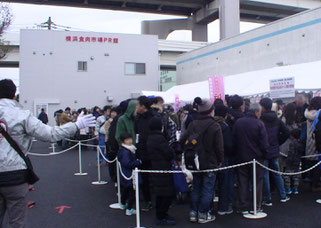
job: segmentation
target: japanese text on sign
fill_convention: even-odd
[[[90,43],[107,43],[118,44],[119,42],[119,38],[115,38],[101,37],[93,37],[85,36],[87,37],[81,36],[66,36],[65,38],[66,42],[85,42]]]
[[[272,99],[277,98],[283,98],[294,97],[295,95],[295,88],[294,79],[293,77],[291,78],[286,78],[280,79],[270,80],[270,96]]]
[[[222,76],[219,76],[215,77],[209,77],[209,88],[210,98],[213,103],[216,99],[220,99],[225,100],[224,84],[224,80]]]

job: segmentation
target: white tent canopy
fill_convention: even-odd
[[[320,61],[306,63],[272,68],[263,70],[250,72],[234,75],[224,77],[225,93],[230,95],[237,94],[243,96],[255,95],[269,92],[270,80],[293,77],[295,78],[295,90],[310,91],[316,90],[321,88],[321,61]],[[179,97],[179,100],[188,102],[193,100],[197,96],[204,98],[209,98],[209,88],[208,81],[202,81],[200,82],[175,86],[165,92],[142,91],[142,93],[147,96],[162,96],[166,103],[174,103],[176,93]]]

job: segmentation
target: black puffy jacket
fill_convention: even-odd
[[[160,131],[151,131],[148,137],[147,144],[147,148],[151,162],[151,170],[171,170],[172,165],[172,161],[174,157],[174,150],[169,146],[167,141],[164,136],[164,134]],[[155,193],[158,196],[171,196],[175,194],[173,179],[172,174],[152,174],[152,181]]]
[[[269,145],[268,151],[268,155],[267,159],[271,159],[274,158],[279,157],[280,153],[279,154],[280,150],[279,146],[283,144],[289,137],[290,133],[289,130],[283,122],[278,118],[276,113],[273,111],[262,112],[261,119],[265,126],[267,132]]]

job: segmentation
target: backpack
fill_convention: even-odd
[[[184,155],[185,165],[188,170],[198,170],[200,169],[199,158],[199,154],[204,154],[205,151],[203,143],[203,137],[208,129],[216,122],[214,122],[210,124],[200,132],[196,133],[195,132],[191,133],[185,143],[184,151]],[[191,123],[193,126],[194,127],[194,123]]]

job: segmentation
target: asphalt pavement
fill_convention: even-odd
[[[136,226],[135,216],[125,216],[124,211],[110,209],[108,205],[117,202],[116,191],[113,183],[110,182],[105,185],[92,185],[91,182],[96,181],[97,177],[96,152],[91,149],[83,149],[82,154],[83,172],[87,172],[88,176],[74,176],[74,173],[79,172],[78,161],[78,150],[77,148],[63,154],[45,157],[31,156],[32,161],[36,172],[39,176],[40,180],[35,186],[36,190],[28,194],[28,200],[36,202],[35,208],[28,209],[28,227],[33,228],[110,228],[114,227],[119,228],[132,228]],[[225,216],[216,215],[216,221],[206,224],[193,224],[188,221],[188,216],[189,208],[188,203],[184,204],[174,204],[169,213],[178,221],[176,227],[180,228],[209,227],[243,227],[250,228],[258,227],[263,228],[280,227],[321,228],[321,205],[316,203],[315,200],[321,197],[321,193],[313,193],[309,191],[308,184],[302,183],[300,189],[300,194],[295,196],[291,196],[291,200],[286,203],[279,202],[279,197],[276,193],[272,195],[273,199],[273,207],[264,207],[264,211],[269,215],[264,219],[256,220],[249,220],[244,218],[240,215],[235,213]],[[156,227],[155,223],[154,210],[146,213],[141,212],[141,226],[149,228]],[[49,148],[50,144],[37,141],[33,145],[31,152],[45,154],[51,151]],[[102,180],[110,181],[108,174],[108,167],[104,164],[101,168]],[[62,206],[69,207],[62,210]]]

